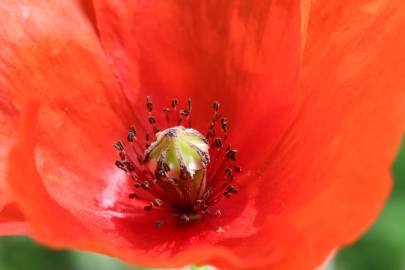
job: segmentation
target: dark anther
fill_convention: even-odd
[[[154,206],[158,207],[162,206],[162,201],[159,199],[154,199],[156,200],[152,200],[154,201],[152,202]]]
[[[164,225],[164,221],[162,220],[156,220],[154,224],[156,228],[159,228]]]
[[[186,117],[190,115],[190,111],[187,109],[184,109],[180,110],[180,115],[185,116]]]
[[[219,149],[222,148],[223,145],[222,142],[221,138],[217,137],[214,139],[214,143],[215,147]]]
[[[239,165],[235,165],[234,168],[235,172],[240,173],[241,171],[241,167]]]
[[[121,141],[116,141],[118,142],[113,143],[113,147],[117,149],[119,151],[123,151],[124,149],[124,147]]]
[[[149,123],[153,125],[156,124],[156,118],[153,116],[149,116],[148,119]]]
[[[167,113],[170,112],[170,108],[165,108],[164,107],[163,112]]]
[[[171,106],[172,104],[172,108],[176,108],[176,107],[178,103],[178,99],[176,98],[175,97],[172,101]]]
[[[126,160],[126,156],[125,152],[121,151],[119,153],[120,160],[125,161]]]
[[[115,162],[115,165],[120,169],[126,172],[127,172],[127,169],[125,165],[122,161],[118,160]]]
[[[146,133],[145,136],[146,141],[149,141],[150,139],[150,134],[148,133]]]
[[[147,205],[144,207],[145,212],[146,211],[151,212],[153,205],[151,204]]]
[[[127,168],[129,172],[131,172],[135,170],[135,167],[133,163],[128,161],[125,162],[126,168]]]
[[[138,199],[141,197],[137,194],[135,193],[131,193],[127,196],[131,199]]]
[[[128,142],[133,142],[136,136],[136,128],[134,126],[130,126],[129,131],[127,137]]]
[[[153,108],[153,104],[149,96],[147,96],[146,99],[146,105],[149,112],[152,112]]]
[[[226,191],[226,192],[230,193],[235,194],[238,192],[238,189],[232,185],[228,185]]]
[[[228,192],[226,191],[222,194],[227,198],[228,198],[232,195]]]
[[[133,179],[138,179],[138,175],[134,172],[131,172],[130,177]]]
[[[131,132],[129,132],[127,136],[128,143],[129,142],[133,142],[135,138],[135,134]]]
[[[188,104],[188,108],[187,108],[190,113],[192,109],[192,100],[190,97],[187,102]]]
[[[233,161],[236,161],[237,157],[237,150],[229,149],[228,151],[227,149],[226,155],[226,159],[229,159]]]
[[[232,168],[227,168],[225,171],[225,177],[230,178],[232,177],[233,173],[233,172]]]
[[[228,119],[226,118],[222,118],[221,121],[221,125],[222,129],[226,132],[228,128]]]
[[[143,183],[142,181],[141,187],[145,190],[146,190],[150,189],[149,182],[148,181],[144,181]]]
[[[214,101],[213,106],[214,112],[218,113],[217,112],[219,111],[220,103],[218,101]]]

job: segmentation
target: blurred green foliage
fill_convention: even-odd
[[[339,252],[332,264],[328,269],[343,270],[396,270],[405,269],[405,149],[403,146],[401,151],[393,168],[395,182],[395,186],[391,197],[379,219],[364,237],[353,245]],[[62,270],[125,270],[146,269],[128,266],[116,259],[110,257],[97,254],[73,251],[62,251],[50,250],[35,243],[26,237],[0,237],[0,270],[49,270],[53,269]],[[192,269],[204,269],[204,267],[198,268],[193,266]]]

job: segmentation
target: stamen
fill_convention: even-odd
[[[134,126],[130,126],[129,131],[127,137],[127,141],[130,142],[134,142],[134,141],[136,137],[136,128]]]
[[[113,144],[114,148],[118,151],[119,158],[114,164],[120,169],[127,174],[137,192],[128,193],[129,198],[144,202],[143,210],[147,212],[156,211],[169,214],[176,214],[183,222],[191,222],[199,219],[211,210],[212,205],[220,201],[223,197],[228,198],[238,193],[238,189],[234,185],[237,174],[241,172],[240,166],[235,163],[238,151],[230,147],[227,142],[229,129],[229,120],[219,114],[220,104],[217,100],[213,102],[213,114],[205,137],[191,127],[192,100],[188,98],[186,108],[178,109],[179,99],[173,98],[170,105],[160,111],[165,120],[166,129],[161,130],[156,117],[153,113],[154,107],[152,99],[147,95],[146,100],[146,107],[148,114],[147,121],[150,126],[149,131],[145,130],[144,138],[138,136],[136,126],[130,126],[127,135],[126,142],[118,141]],[[159,228],[166,222],[163,220],[155,220],[155,227]],[[221,212],[218,208],[213,214],[221,217]],[[183,122],[187,124],[187,128],[180,126]]]
[[[119,151],[123,151],[124,149],[123,145],[121,141],[118,141],[114,143],[113,146]]]
[[[218,113],[220,105],[221,104],[217,101],[214,101],[213,106],[214,112],[217,113]]]
[[[173,99],[171,104],[173,109],[176,109],[176,107],[178,103],[178,99],[176,98]]]
[[[153,207],[153,205],[151,204],[147,205],[144,207],[145,212],[146,211],[151,212],[151,211]]]
[[[153,108],[153,104],[149,96],[146,97],[146,102],[147,108],[149,112],[152,112]]]
[[[236,161],[237,157],[237,151],[232,149],[229,149],[226,154],[226,159],[229,159],[233,161]]]
[[[217,137],[214,139],[214,144],[217,149],[219,149],[223,147],[222,141],[221,138]]]

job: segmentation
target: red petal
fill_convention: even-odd
[[[144,111],[144,97],[150,94],[160,106],[168,106],[170,99],[176,97],[184,101],[189,97],[194,98],[193,126],[204,132],[207,128],[212,114],[212,101],[219,100],[223,106],[223,115],[229,116],[231,125],[231,141],[235,147],[242,151],[241,158],[244,163],[255,161],[259,162],[263,156],[267,157],[269,152],[292,121],[297,109],[299,94],[295,86],[300,50],[300,35],[299,1],[260,1],[260,3],[245,1],[212,2],[206,1],[124,1],[101,1],[95,0],[95,7],[98,26],[102,42],[107,53],[114,63],[115,71],[125,90],[134,100],[134,107],[141,105],[140,111]],[[132,93],[134,89],[140,89],[140,94],[136,96]],[[255,152],[254,156],[248,153]]]
[[[10,97],[7,92],[3,91],[0,94],[0,234],[3,235],[24,234],[28,232],[27,227],[28,226],[22,213],[21,212],[9,187],[6,180],[7,168],[7,156],[11,147],[15,142],[17,135],[17,120],[19,113],[12,102]]]
[[[106,185],[103,178],[103,170],[92,164],[95,159],[101,164],[107,164],[109,170],[115,158],[110,143],[124,132],[128,126],[130,114],[113,75],[104,60],[104,56],[92,25],[84,15],[75,1],[42,1],[31,3],[24,1],[3,1],[0,5],[0,24],[5,26],[0,35],[3,48],[0,52],[1,79],[0,84],[1,91],[0,108],[9,115],[0,121],[8,124],[0,126],[2,147],[0,151],[1,156],[7,154],[9,145],[15,140],[16,126],[16,117],[24,101],[31,96],[35,96],[42,101],[40,142],[41,148],[36,155],[42,175],[46,176],[45,186],[65,206],[77,201],[79,196],[88,203],[100,193],[87,192],[88,188],[93,191],[95,186],[101,188]],[[11,201],[10,195],[1,179],[0,184],[0,208]],[[80,186],[75,193],[65,187]],[[83,208],[83,202],[73,205],[78,208]],[[22,165],[15,158],[13,166]],[[0,215],[0,217],[10,221],[10,217]],[[4,173],[0,163],[0,174]],[[30,199],[22,199],[21,204]],[[44,211],[39,206],[38,211]],[[20,199],[24,196],[17,194]]]
[[[75,28],[85,32],[76,31],[72,37],[69,31],[62,36],[54,35],[39,35],[34,31],[35,47],[26,47],[24,42],[9,45],[14,53],[7,55],[8,78],[12,83],[6,86],[20,98],[24,100],[28,92],[35,90],[43,105],[39,118],[38,148],[34,161],[33,140],[35,117],[34,113],[25,113],[23,120],[25,127],[18,145],[10,157],[10,182],[22,208],[33,228],[33,235],[39,240],[53,246],[69,246],[112,254],[131,262],[152,265],[179,266],[196,262],[203,263],[221,254],[230,259],[223,263],[252,265],[251,261],[238,260],[227,248],[226,241],[232,238],[242,238],[252,234],[258,230],[253,224],[253,217],[256,213],[254,202],[247,199],[257,192],[254,187],[245,189],[232,201],[224,202],[225,212],[221,218],[214,218],[178,233],[173,238],[172,229],[179,229],[176,225],[168,224],[158,231],[152,226],[157,216],[142,213],[135,215],[123,212],[114,212],[106,208],[116,203],[116,196],[128,191],[119,185],[123,176],[112,167],[115,155],[109,144],[124,134],[123,125],[129,125],[126,116],[132,116],[128,111],[121,112],[127,107],[117,105],[116,88],[111,82],[111,76],[103,65],[103,58],[93,40],[89,25]],[[296,18],[298,13],[297,6],[291,8],[290,14],[287,8],[273,5],[269,16],[275,21],[267,22],[272,31],[282,34],[274,29],[284,29],[298,37],[296,20],[291,25],[285,22],[291,17]],[[63,19],[66,14],[57,9],[48,11],[47,17],[43,13],[39,18],[55,17]],[[200,245],[221,243],[225,246],[207,248],[205,254],[200,251]],[[46,44],[52,44],[58,53],[49,57]],[[260,85],[265,83],[259,70],[252,74],[260,77]],[[270,16],[280,10],[286,11],[280,16]],[[177,246],[167,249],[172,241],[178,242]],[[34,70],[39,76],[26,76]],[[29,25],[35,29],[36,23],[34,19]],[[71,9],[68,16],[75,16],[75,11]],[[270,54],[274,56],[278,50],[273,49]],[[176,256],[182,249],[186,252]],[[156,253],[161,253],[161,257],[156,257]],[[33,187],[28,189],[27,182]],[[143,254],[150,251],[148,257]],[[65,37],[70,37],[67,44]],[[296,43],[291,43],[296,50]],[[236,134],[245,136],[244,132]],[[251,122],[247,126],[255,124]]]
[[[9,202],[1,207],[0,214],[0,235],[22,235],[30,233],[30,226],[26,220],[19,207],[16,202]]]
[[[261,178],[266,181],[258,191],[256,184],[260,176],[249,171],[243,180],[251,185],[233,200],[226,201],[224,217],[197,224],[193,227],[174,231],[171,224],[158,230],[150,226],[157,216],[107,211],[99,206],[99,196],[114,200],[115,193],[122,192],[119,182],[121,178],[109,164],[113,157],[108,147],[110,140],[123,131],[125,113],[120,113],[120,99],[105,89],[116,89],[96,42],[83,37],[94,37],[88,24],[76,29],[84,29],[87,35],[74,36],[67,44],[63,38],[36,40],[40,46],[34,48],[16,47],[8,64],[12,85],[19,91],[37,89],[40,84],[43,109],[40,115],[38,140],[39,146],[34,158],[35,115],[28,106],[20,139],[10,158],[10,182],[25,214],[32,223],[35,236],[48,244],[62,246],[69,246],[112,254],[130,262],[164,266],[178,266],[190,263],[210,263],[225,267],[253,268],[263,266],[278,269],[310,269],[321,262],[332,249],[352,239],[371,222],[386,195],[389,184],[387,177],[389,164],[403,128],[403,98],[402,93],[404,76],[398,66],[404,59],[400,49],[404,42],[393,37],[404,36],[398,29],[404,26],[399,20],[400,9],[385,10],[384,5],[377,10],[379,16],[364,15],[346,3],[340,10],[352,13],[344,24],[331,22],[326,32],[317,28],[325,18],[339,18],[330,9],[324,18],[321,7],[314,6],[307,30],[308,35],[303,63],[304,72],[301,76],[305,101],[300,116],[269,162],[268,173]],[[351,29],[362,17],[360,30],[372,33],[377,29],[376,36],[348,35],[335,37],[328,34],[332,31]],[[51,59],[44,48],[49,41],[56,48],[68,47]],[[354,42],[349,51],[357,52],[366,48],[366,58],[354,58],[343,50]],[[380,71],[370,60],[370,49],[385,75],[380,77],[374,76]],[[387,96],[379,95],[383,85],[387,85],[394,94]],[[31,73],[39,68],[40,78],[27,77],[27,70]],[[61,20],[59,26],[62,30],[71,20]],[[308,71],[315,70],[321,77],[312,78]],[[358,60],[359,68],[353,71],[353,60]],[[262,195],[258,203],[254,197],[259,190]],[[318,47],[331,39],[329,48]],[[375,36],[384,37],[379,47]],[[369,76],[377,77],[373,82],[368,81]],[[116,188],[112,190],[108,189],[107,182]],[[386,128],[383,140],[381,127]],[[379,110],[374,109],[369,104],[375,104]],[[69,9],[69,13],[75,14],[75,9]],[[376,118],[370,122],[369,114]],[[383,150],[380,155],[370,155]],[[368,131],[360,137],[361,131]],[[276,125],[281,135],[280,125]],[[100,202],[108,204],[108,199]],[[107,97],[113,98],[110,104]]]
[[[405,10],[402,1],[329,1],[327,5],[322,1],[312,1],[300,78],[304,103],[298,118],[269,164],[268,171],[264,177],[268,179],[259,190],[265,190],[259,204],[281,218],[285,218],[298,235],[293,245],[285,246],[285,251],[278,261],[272,265],[276,269],[310,269],[317,265],[333,250],[354,241],[375,219],[388,195],[391,185],[390,169],[405,128],[405,72],[402,66],[405,61]],[[289,233],[285,231],[272,234]]]
[[[0,94],[0,220],[2,216],[1,212],[4,206],[9,203],[13,201],[12,195],[6,183],[6,161],[8,152],[10,148],[15,141],[16,135],[16,130],[17,126],[16,119],[18,116],[18,112],[14,106],[9,102],[10,98],[6,92],[1,91]]]
[[[84,226],[66,209],[62,207],[50,197],[35,166],[34,157],[34,145],[36,138],[36,129],[38,104],[29,104],[23,112],[23,119],[29,120],[23,122],[20,139],[11,152],[9,160],[9,185],[13,189],[15,196],[28,220],[32,224],[33,236],[38,238],[38,240],[54,246],[78,245],[82,242],[90,243],[94,240],[89,230]]]
[[[26,222],[1,222],[0,225],[0,231],[2,236],[22,235],[26,235],[30,234],[30,227],[28,223]]]
[[[152,223],[162,216],[142,211],[137,213],[135,206],[133,213],[111,210],[102,205],[108,203],[115,203],[117,190],[101,190],[97,183],[93,186],[94,192],[102,193],[97,198],[93,196],[91,191],[85,188],[80,188],[75,184],[74,179],[64,176],[64,181],[70,181],[70,187],[63,187],[69,191],[63,191],[53,187],[51,194],[55,199],[49,195],[43,182],[49,185],[52,176],[43,171],[44,178],[38,173],[34,156],[34,144],[36,139],[37,107],[35,103],[29,103],[24,109],[22,120],[23,124],[19,141],[12,151],[9,162],[10,166],[9,183],[16,195],[21,207],[32,227],[32,234],[37,240],[49,245],[59,247],[72,247],[110,254],[129,262],[160,266],[180,266],[192,263],[214,262],[218,256],[228,258],[227,264],[253,265],[251,261],[240,260],[226,248],[226,242],[232,239],[244,237],[254,233],[258,230],[253,224],[252,214],[256,213],[253,201],[248,198],[249,194],[258,192],[247,189],[232,201],[227,201],[223,207],[228,210],[220,217],[210,217],[199,223],[181,227],[175,223],[166,223],[162,229],[155,228]],[[211,247],[202,252],[199,247],[223,242],[225,246]],[[79,196],[84,192],[93,201],[93,205]],[[70,197],[64,199],[57,197],[58,192]],[[104,201],[99,204],[100,197],[105,197]],[[119,181],[118,177],[109,179]],[[174,242],[175,246],[167,247]],[[111,181],[112,186],[117,185]],[[128,192],[127,190],[118,191]]]

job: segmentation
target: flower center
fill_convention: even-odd
[[[219,114],[219,103],[215,101],[213,105],[214,113],[205,137],[199,132],[191,127],[191,98],[187,103],[187,108],[178,110],[178,99],[172,99],[171,108],[164,108],[160,116],[167,128],[161,131],[157,118],[153,112],[153,102],[147,97],[146,106],[148,110],[148,124],[145,128],[145,140],[139,138],[135,126],[130,126],[126,142],[118,141],[113,145],[119,151],[119,158],[116,162],[117,167],[123,170],[133,181],[134,190],[128,197],[144,202],[144,211],[160,211],[172,214],[187,222],[199,219],[208,213],[220,215],[220,210],[212,207],[223,198],[228,198],[237,193],[237,189],[233,184],[236,174],[240,172],[240,168],[235,162],[237,158],[237,151],[231,148],[227,141],[228,135],[228,120]],[[155,224],[159,228],[164,222],[159,219]]]

